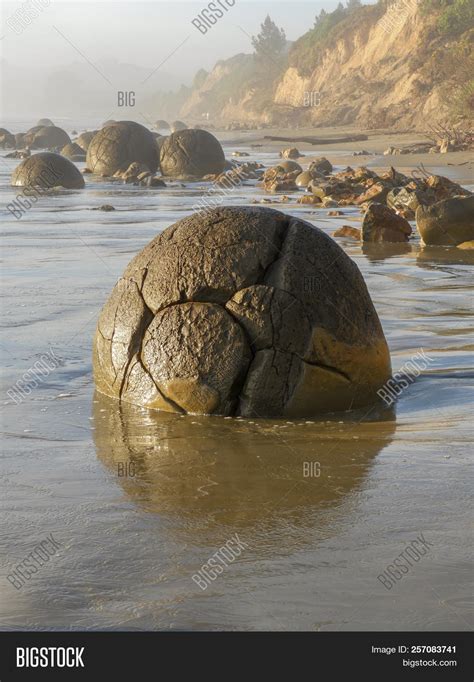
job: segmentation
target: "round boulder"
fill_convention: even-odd
[[[81,147],[84,152],[87,152],[89,145],[93,138],[99,131],[95,130],[93,131],[88,131],[81,133],[78,137],[74,142],[80,147]]]
[[[124,171],[134,162],[144,164],[154,173],[158,167],[158,153],[154,136],[149,130],[140,124],[128,121],[120,121],[101,129],[92,139],[87,150],[87,167],[94,173],[106,176],[110,176],[119,171]]]
[[[38,127],[46,127],[51,126],[51,127],[55,125],[49,118],[42,118],[38,121],[37,126]]]
[[[295,182],[298,187],[304,187],[306,188],[315,178],[315,174],[307,170],[300,173],[296,176]]]
[[[43,152],[31,156],[20,163],[18,167],[13,171],[11,184],[14,186],[49,188],[59,186],[69,189],[80,189],[84,187],[85,183],[82,175],[73,163],[61,155],[48,152]]]
[[[188,126],[183,122],[179,120],[176,120],[171,123],[169,127],[170,127],[172,133],[187,129]]]
[[[35,149],[61,148],[72,141],[69,136],[62,128],[54,126],[43,126],[33,132],[33,130],[29,131],[27,143],[28,142],[29,146]]]
[[[100,392],[129,403],[172,412],[252,416],[307,416],[327,411],[346,410],[377,402],[377,391],[391,375],[390,358],[383,331],[360,271],[342,249],[324,232],[303,221],[265,207],[226,207],[198,212],[175,223],[150,242],[129,264],[100,313],[94,343],[93,359],[95,383]]]
[[[16,143],[15,136],[6,129],[0,127],[0,148],[7,149],[7,148],[14,149],[16,148]]]
[[[296,171],[300,173],[302,172],[302,167],[296,162],[292,160],[287,159],[278,163],[277,168],[282,168],[285,172],[290,173]]]
[[[160,148],[160,164],[163,175],[173,177],[195,177],[200,178],[210,174],[219,174],[224,170],[226,162],[221,144],[211,133],[201,130],[186,129],[172,134],[164,138]]]
[[[324,157],[319,157],[311,162],[309,168],[310,171],[315,171],[319,173],[326,174],[331,174],[333,167],[329,160]]]
[[[86,153],[76,142],[71,142],[64,146],[61,150],[61,155],[73,161],[85,161],[86,157]]]
[[[455,246],[474,239],[474,195],[466,197],[456,197],[438,202],[428,207],[423,205],[419,206],[416,211],[416,226],[424,243],[428,245],[440,245]]]
[[[170,128],[170,126],[168,122],[164,120],[160,119],[155,122],[155,128],[159,130],[161,129],[165,129],[165,130]]]
[[[17,149],[22,149],[26,146],[26,142],[25,137],[26,139],[26,133],[19,133],[15,134],[15,145]]]

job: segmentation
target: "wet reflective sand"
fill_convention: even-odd
[[[85,192],[59,191],[40,201],[19,222],[2,209],[14,194],[6,184],[15,161],[4,159],[0,166],[3,237],[2,259],[3,442],[0,479],[2,513],[0,603],[1,628],[242,629],[466,629],[472,626],[470,543],[472,538],[470,505],[472,450],[472,254],[449,248],[422,248],[417,238],[407,244],[366,248],[348,240],[338,241],[361,269],[382,322],[396,372],[421,349],[431,359],[422,374],[402,393],[396,405],[310,420],[237,420],[152,413],[116,403],[93,392],[90,355],[92,334],[100,307],[130,258],[159,231],[187,213],[207,183],[151,191],[88,178]],[[17,591],[5,577],[51,531],[63,544],[57,555]],[[18,405],[8,399],[6,392],[51,345],[61,364]],[[431,544],[430,550],[390,591],[376,578],[421,532]],[[236,532],[247,547],[204,591],[192,581],[192,576]],[[357,225],[358,209],[344,209],[345,217],[329,218],[326,211],[283,203],[281,209],[308,219],[330,233],[343,223]],[[264,195],[250,183],[230,194],[227,203],[245,204]],[[112,213],[89,210],[106,202],[117,207]],[[277,160],[266,151],[265,163]]]

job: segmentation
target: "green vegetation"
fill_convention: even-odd
[[[337,40],[353,33],[357,28],[371,25],[383,14],[386,0],[373,5],[362,6],[359,0],[348,0],[346,8],[340,3],[334,11],[329,13],[323,10],[316,19],[314,27],[296,41],[293,45],[289,55],[289,65],[297,68],[301,76],[309,76],[320,63],[325,50],[333,46]]]
[[[439,34],[445,36],[454,37],[464,32],[474,25],[474,0],[424,0],[422,8],[425,13],[432,13],[434,12],[438,14],[436,25]]]
[[[277,60],[283,53],[286,46],[286,39],[284,29],[279,29],[268,14],[261,26],[261,31],[257,36],[252,37],[252,44],[255,50],[255,56],[257,60],[263,63],[267,63]]]

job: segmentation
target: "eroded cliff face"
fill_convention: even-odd
[[[320,64],[314,69],[309,77],[303,77],[295,67],[288,68],[278,84],[274,98],[275,104],[308,109],[305,119],[314,124],[332,125],[354,123],[370,127],[425,127],[434,114],[442,116],[439,86],[427,82],[416,66],[416,54],[427,46],[422,45],[422,39],[427,19],[421,15],[416,4],[404,4],[397,14],[397,21],[390,20],[391,14],[387,12],[345,34],[330,48],[325,50]]]
[[[180,117],[200,119],[208,111],[210,120],[220,123],[235,121],[245,125],[260,124],[315,126],[356,124],[367,128],[390,127],[402,129],[416,128],[425,129],[428,124],[447,119],[448,114],[441,92],[444,83],[435,74],[427,75],[425,65],[439,45],[427,43],[431,18],[422,12],[414,0],[406,0],[397,12],[395,22],[393,10],[361,8],[368,11],[352,24],[347,22],[335,40],[313,60],[301,55],[296,66],[291,58],[272,82],[259,81],[251,73],[252,55],[240,55],[218,63],[199,88],[195,88],[180,111]]]

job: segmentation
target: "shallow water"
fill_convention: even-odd
[[[391,348],[394,372],[421,350],[431,359],[420,377],[403,392],[395,406],[308,420],[287,421],[208,418],[161,414],[119,405],[95,393],[91,373],[91,340],[99,310],[131,257],[162,229],[187,214],[207,183],[176,183],[163,190],[146,190],[86,176],[86,191],[57,191],[40,200],[18,221],[3,208],[15,195],[7,180],[18,161],[1,158],[0,171],[3,234],[2,262],[3,444],[1,464],[1,500],[4,531],[1,536],[0,626],[4,628],[388,630],[464,630],[472,626],[469,507],[472,397],[472,254],[449,248],[422,248],[415,237],[408,246],[390,245],[369,249],[342,239],[339,243],[361,268]],[[62,542],[61,550],[18,591],[5,578],[50,532]],[[389,591],[376,578],[421,532],[431,545],[428,553]],[[18,405],[9,399],[6,391],[52,346],[61,364]],[[246,549],[203,591],[191,577],[236,533]],[[276,207],[308,220],[329,233],[342,224],[357,224],[359,209],[344,209],[345,217],[329,218],[326,210],[284,203]],[[227,196],[226,204],[242,205],[265,196],[250,181]],[[274,152],[241,147],[257,160],[276,161]],[[116,207],[111,213],[90,210],[106,203]],[[305,477],[310,461],[316,475]],[[131,476],[118,476],[126,465]]]

